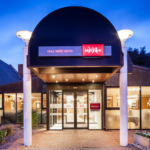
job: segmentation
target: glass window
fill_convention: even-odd
[[[140,127],[140,88],[137,86],[133,87],[128,87],[128,129],[139,129]],[[120,111],[118,110],[106,110],[106,127],[109,129],[119,129],[120,123]],[[107,88],[107,108],[112,107],[120,107],[120,89],[118,88]]]
[[[43,108],[46,108],[47,107],[47,103],[46,94],[43,94]]]
[[[138,87],[128,87],[128,129],[139,129],[140,127],[140,88]]]
[[[32,109],[36,109],[38,112],[38,118],[40,124],[41,122],[41,94],[39,93],[31,93],[32,105]],[[18,112],[23,109],[23,93],[17,93],[17,112]]]
[[[46,109],[42,109],[42,124],[46,124],[47,122],[47,114]]]
[[[50,128],[51,130],[55,129],[54,130],[58,129],[62,129],[62,91],[60,90],[50,90],[50,119],[49,117],[50,121]]]
[[[88,128],[87,119],[87,102],[88,104],[87,93],[88,95],[87,91],[79,91],[77,92],[76,93],[76,99],[75,103],[76,109],[77,110],[75,116],[76,114],[77,123],[76,121],[77,125],[77,128]]]
[[[120,107],[120,98],[119,100],[120,94],[120,89],[118,88],[107,88],[107,108],[114,107]]]
[[[0,94],[0,108],[2,108],[2,94]]]
[[[74,92],[72,91],[64,91],[63,94],[63,103],[64,107],[63,105],[64,111],[64,117],[63,115],[64,119],[64,122],[63,127],[66,128],[74,128],[74,124],[75,120],[74,115]],[[82,109],[81,111],[79,107],[78,110],[78,112],[82,111],[84,113]],[[78,118],[79,121],[79,114],[77,118]],[[81,115],[80,117],[82,117]],[[79,104],[79,101],[78,102]]]
[[[5,118],[11,121],[12,122],[16,122],[16,94],[14,93],[5,93],[4,96],[4,108]]]
[[[106,110],[105,113],[105,127],[108,129],[119,129],[120,127],[120,110]]]
[[[150,129],[150,87],[141,87],[141,106],[142,120],[142,129]]]
[[[18,112],[23,109],[23,93],[17,93],[17,112]]]
[[[38,119],[40,124],[41,122],[41,93],[33,93],[31,94],[32,104],[32,109],[34,109],[38,111]]]
[[[0,110],[0,125],[2,120],[3,114],[3,110]]]
[[[41,122],[41,94],[39,93],[31,93],[32,105],[32,109],[36,109],[38,112],[38,118],[40,124]],[[18,112],[23,109],[23,93],[17,93],[17,112]]]
[[[89,129],[101,129],[102,126],[101,121],[101,98],[102,100],[101,95],[101,90],[89,90]],[[97,108],[98,107],[100,108]]]

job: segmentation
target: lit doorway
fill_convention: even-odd
[[[84,90],[80,91],[64,91],[63,94],[63,129],[80,129],[78,128],[84,129],[88,129],[88,92],[87,90]]]

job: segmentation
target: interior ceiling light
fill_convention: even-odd
[[[97,75],[96,78],[98,77]]]
[[[55,78],[54,74],[52,77],[53,78]]]
[[[58,81],[55,82],[58,83]]]
[[[68,81],[68,79],[65,80]]]
[[[84,81],[84,79],[81,80]]]
[[[95,80],[91,81],[94,82],[94,81]]]

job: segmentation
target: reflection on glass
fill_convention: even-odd
[[[2,108],[2,94],[0,94],[0,108]]]
[[[99,109],[90,109],[90,106],[92,103],[96,104],[94,103],[100,104],[100,108],[101,106],[101,90],[89,90],[89,129],[101,129],[102,124],[101,123],[101,108]]]
[[[51,130],[58,129],[62,129],[62,91],[60,90],[50,90],[50,128]]]
[[[46,108],[47,107],[47,103],[46,94],[43,94],[43,108]]]
[[[139,102],[140,97],[139,92],[140,94],[140,88],[137,86],[133,87],[128,87],[128,119],[128,129],[139,129],[140,127],[140,100]],[[106,110],[106,127],[109,129],[119,129],[119,122],[117,121],[121,120],[117,118],[119,117],[120,119],[120,110],[119,112],[116,110]],[[119,90],[121,89],[117,88],[108,88],[107,90],[107,108],[112,106],[120,106],[120,101]],[[115,105],[114,102],[114,98],[115,100]],[[112,97],[112,98],[108,98],[108,97]],[[110,104],[111,102],[112,104],[112,105]],[[116,120],[114,119],[115,117],[116,119]],[[112,121],[112,122],[110,121],[111,119]],[[115,96],[116,98],[113,97]],[[108,100],[109,99],[109,102]]]
[[[64,117],[63,115],[64,119],[64,128],[74,128],[74,92],[70,92],[72,91],[68,92],[64,92],[63,95],[63,103],[64,107],[63,105],[64,109]]]
[[[16,122],[16,94],[12,93],[5,93],[4,96],[4,108],[5,118],[11,121],[12,122]]]
[[[77,118],[77,127],[80,128],[87,128],[87,92],[76,92],[76,101],[77,109],[76,107],[77,111],[77,116],[76,114]]]
[[[142,119],[142,129],[150,129],[150,87],[146,86],[148,87],[141,87],[141,105]]]

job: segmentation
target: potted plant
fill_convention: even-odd
[[[138,143],[140,145],[147,148],[148,149],[150,149],[150,132],[144,131],[136,131],[134,135],[134,143]]]

